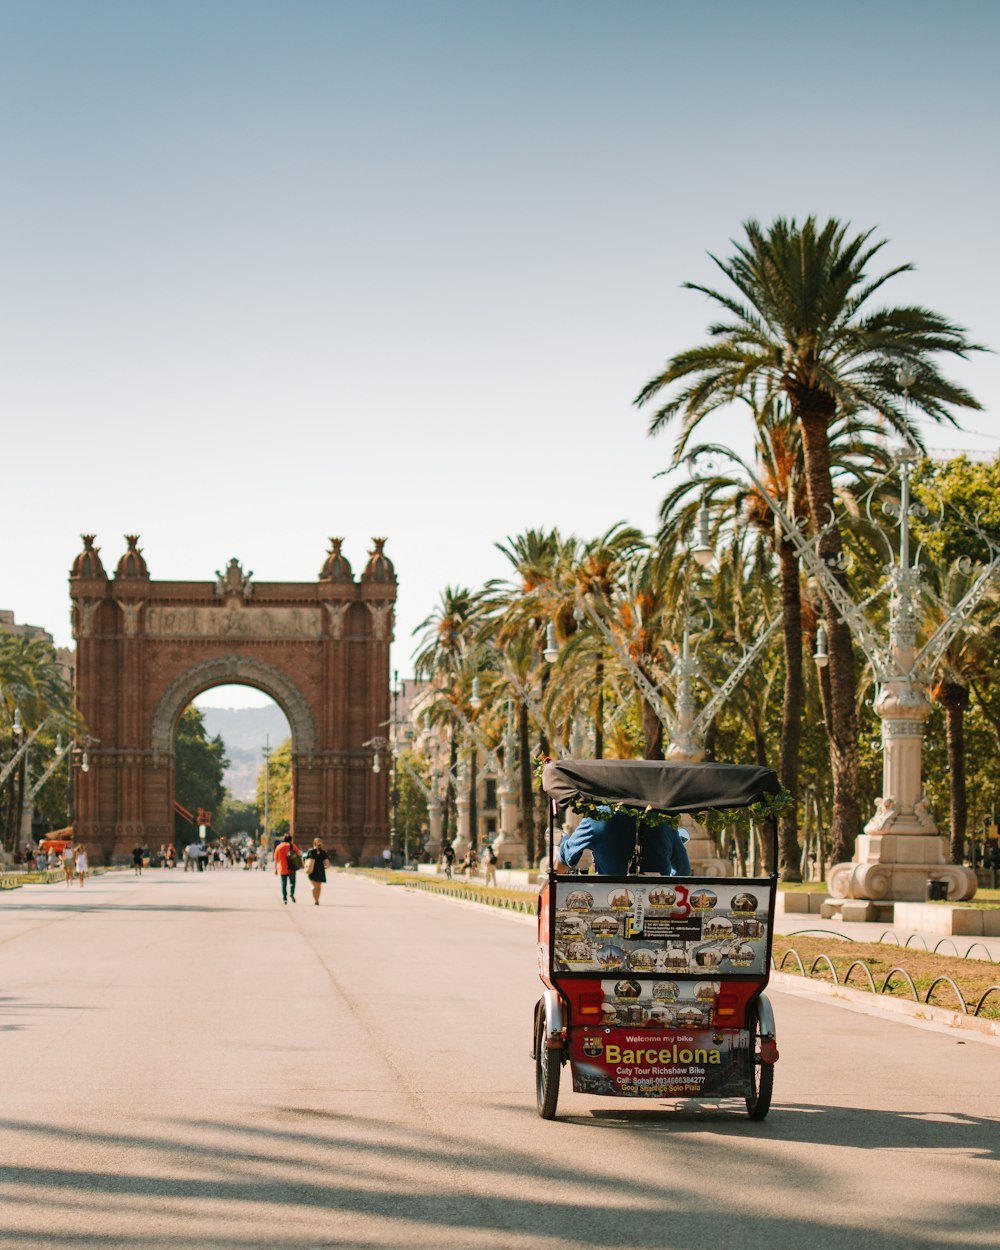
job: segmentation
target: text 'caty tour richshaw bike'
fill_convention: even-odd
[[[606,807],[635,813],[640,826],[687,813],[730,810],[763,804],[782,791],[775,773],[766,767],[653,761],[565,760],[546,764],[541,783],[550,800],[550,872],[539,899],[539,971],[546,988],[535,1009],[534,1034],[538,1113],[547,1120],[555,1117],[562,1065],[569,1064],[575,1092],[610,1096],[717,1099],[742,1096],[751,1119],[762,1120],[769,1110],[777,1051],[773,1013],[763,990],[769,975],[777,874],[761,878],[678,877],[643,874],[635,857],[622,877],[555,873],[554,818],[558,809],[602,814]],[[770,822],[777,864],[777,822],[772,811]]]

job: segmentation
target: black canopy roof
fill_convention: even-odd
[[[594,802],[620,803],[674,815],[711,808],[724,809],[743,807],[781,790],[776,772],[766,767],[703,762],[628,760],[567,760],[549,762],[544,769],[542,778],[544,790],[562,807],[571,806],[579,797]]]

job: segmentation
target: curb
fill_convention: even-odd
[[[776,988],[833,999],[835,1004],[862,1010],[868,1013],[903,1018],[903,1022],[944,1025],[951,1029],[977,1033],[985,1037],[1000,1039],[1000,1019],[971,1016],[945,1008],[886,995],[874,995],[869,991],[864,991],[786,973],[772,971],[768,983]]]

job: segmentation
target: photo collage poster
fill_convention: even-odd
[[[592,883],[558,882],[556,900],[553,971],[623,975],[630,973],[646,976],[693,975],[710,976],[737,973],[766,976],[768,953],[768,920],[772,886],[736,882],[729,884],[716,880],[706,884],[656,881],[648,884],[603,882],[597,877]]]

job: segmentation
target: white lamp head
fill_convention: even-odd
[[[826,626],[821,622],[817,625],[816,638],[816,648],[813,657],[818,668],[823,668],[827,666],[829,662],[828,641]]]
[[[692,555],[699,565],[704,567],[711,563],[714,556],[714,549],[711,544],[710,536],[709,513],[708,509],[703,505],[698,509],[696,524],[696,540],[692,545],[690,549]]]
[[[546,645],[543,651],[543,657],[548,663],[552,663],[557,659],[559,652],[554,623],[550,621],[547,626],[546,633]]]

